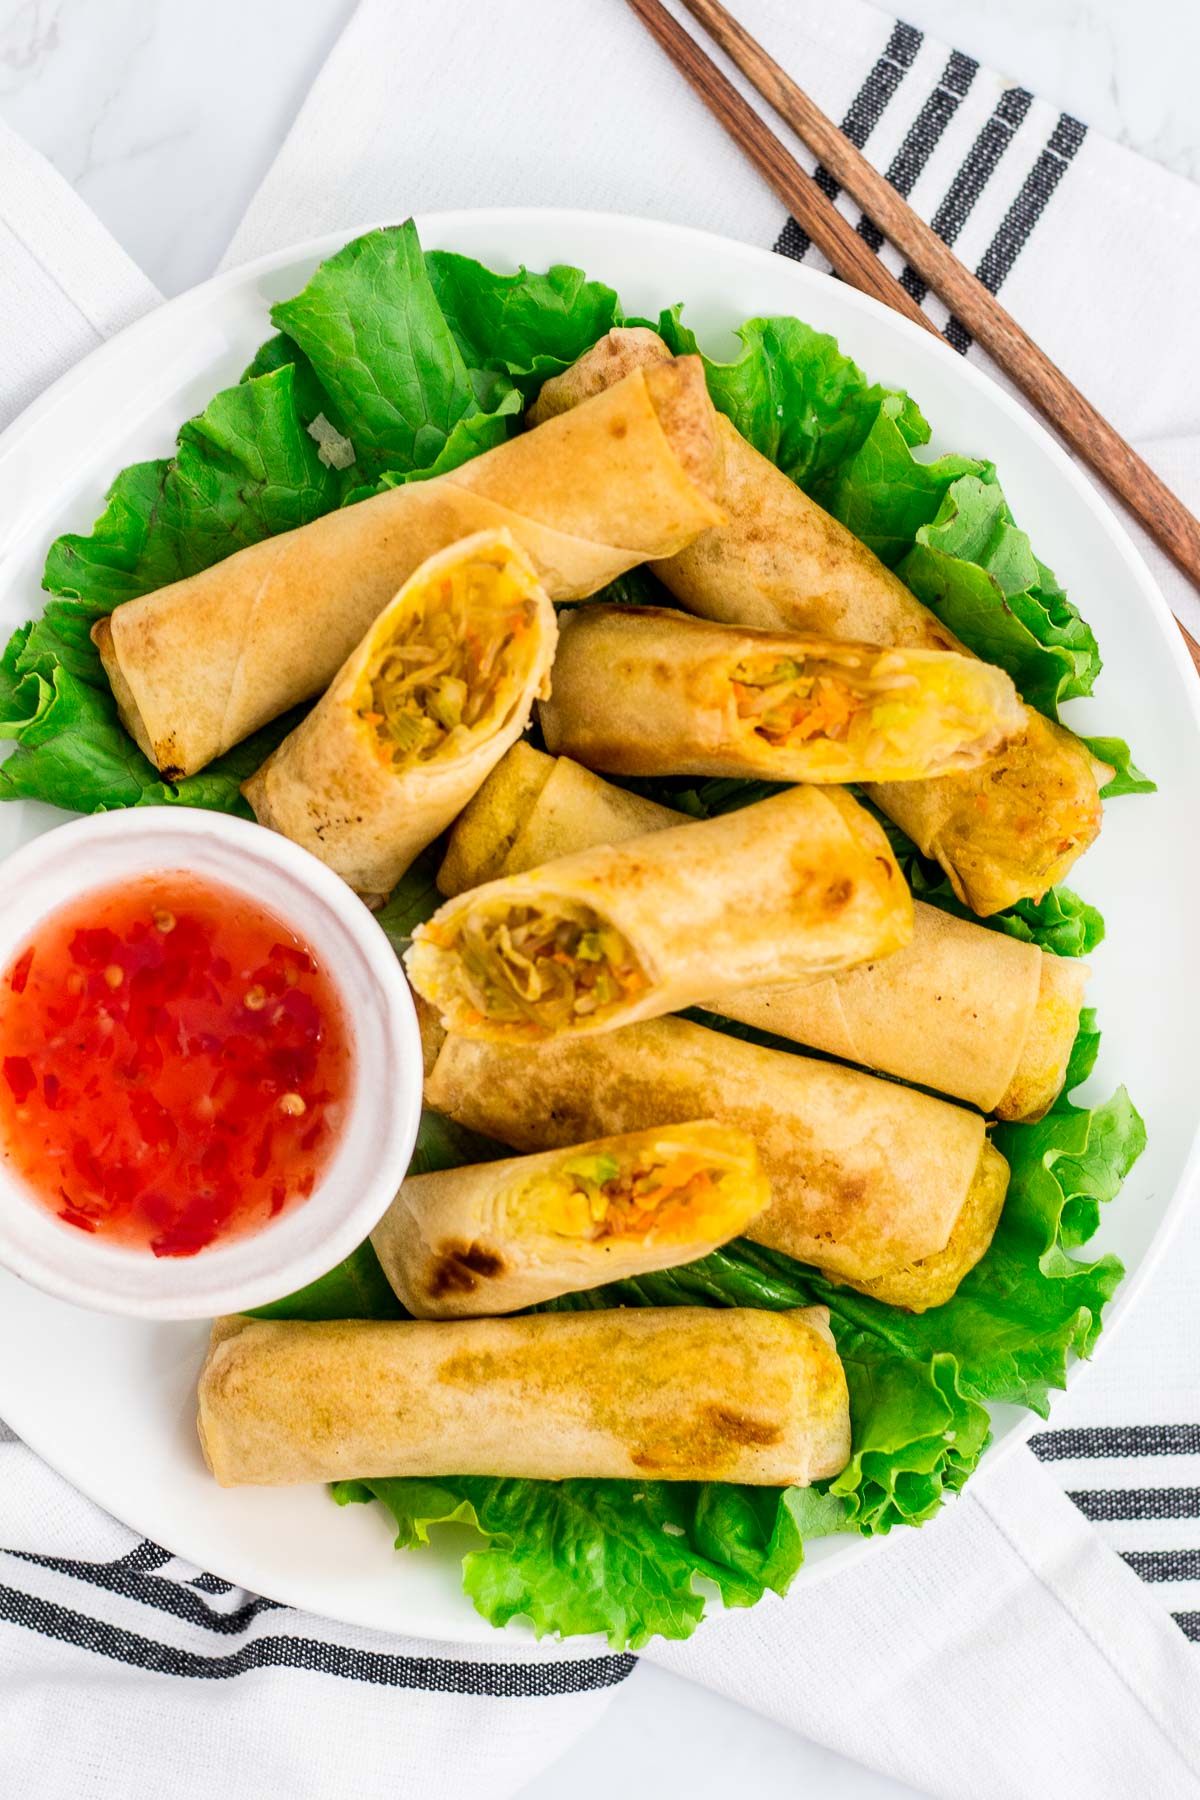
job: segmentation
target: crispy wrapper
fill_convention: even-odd
[[[588,850],[469,891],[441,907],[429,923],[418,927],[405,961],[414,988],[438,1010],[447,1028],[514,1042],[533,1042],[566,1032],[592,1033],[678,1009],[747,985],[816,979],[857,962],[888,954],[909,940],[912,922],[912,900],[882,831],[863,808],[839,790],[795,787],[740,811]]]
[[[457,815],[502,755],[526,728],[535,697],[547,691],[556,638],[555,612],[528,559],[506,531],[478,533],[423,562],[371,627],[314,708],[242,788],[260,822],[300,843],[366,897],[386,895],[417,854]],[[420,755],[405,754],[376,708],[375,688],[398,640],[433,637],[432,623],[454,594],[474,622],[480,653],[463,667],[464,706],[472,700],[471,684],[480,687],[481,716],[469,726],[459,725]],[[414,668],[410,643],[402,671]],[[446,615],[457,631],[458,615]],[[405,713],[403,723],[419,729]]]
[[[847,1388],[824,1308],[771,1312],[690,1308],[620,1310],[453,1322],[345,1322],[219,1321],[199,1382],[199,1435],[208,1465],[222,1486],[291,1484],[353,1478],[472,1475],[558,1480],[579,1477],[739,1482],[760,1485],[804,1485],[839,1472],[851,1454]]]
[[[868,962],[819,983],[747,989],[716,999],[710,1010],[801,1044],[967,1101],[1005,1120],[1040,1119],[1060,1092],[1078,1027],[1089,972],[1087,965],[1047,954],[1037,947],[915,901],[912,941],[881,961]],[[453,894],[500,875],[515,874],[598,843],[612,843],[679,824],[679,813],[610,784],[566,757],[554,759],[523,744],[510,751],[456,823],[437,880],[442,893]]]
[[[981,916],[989,916],[1025,898],[1039,899],[1067,875],[1075,861],[1097,837],[1103,820],[1099,788],[1111,773],[1069,730],[1026,708],[1025,732],[986,765],[969,773],[931,782],[868,784],[866,792],[924,853],[942,865],[958,898]]]
[[[1026,1121],[1042,1117],[1059,1093],[1078,1026],[1088,969],[1042,952],[1038,947],[957,919],[935,907],[914,903],[914,935],[910,945],[882,963],[871,963],[815,986],[748,989],[717,1003],[716,1011],[758,1029],[968,1101],[999,1118]]]
[[[279,714],[323,689],[406,579],[428,556],[477,531],[507,528],[531,560],[554,600],[583,598],[641,560],[669,555],[722,517],[711,496],[717,431],[698,358],[682,358],[630,376],[590,404],[431,480],[410,482],[240,551],[206,571],[124,604],[92,630],[127,730],[168,778],[190,774]]]
[[[1024,728],[1024,710],[1007,675],[978,659],[940,650],[894,649],[710,623],[670,609],[597,605],[576,609],[563,620],[552,694],[538,709],[547,747],[606,773],[645,776],[687,774],[827,783],[884,779],[900,781],[976,768]]]
[[[718,426],[721,454],[717,497],[726,519],[656,566],[655,572],[688,610],[716,621],[872,643],[969,652],[871,551],[822,510],[721,417]],[[1026,708],[1026,733],[1011,742],[1000,759],[976,771],[883,786],[873,793],[877,803],[942,865],[963,902],[984,917],[1023,897],[1039,898],[1096,839],[1103,815],[1098,793],[1107,773],[1081,742]],[[616,376],[659,364],[671,354],[655,332],[638,328],[611,332],[569,369],[545,385],[530,414],[531,421],[547,420],[603,391]],[[1017,803],[1009,806],[1000,786],[1013,787]]]
[[[721,468],[718,492],[727,521],[718,529],[707,531],[655,570],[687,609],[709,619],[771,631],[816,634],[836,639],[940,650],[964,650],[959,641],[870,550],[741,437],[725,415],[718,415]],[[542,424],[604,391],[639,368],[653,368],[671,356],[658,333],[642,327],[613,329],[567,371],[545,383],[528,415],[530,424]]]
[[[991,1241],[1007,1187],[1007,1164],[987,1139],[981,1116],[856,1070],[743,1041],[677,1018],[662,1018],[608,1033],[564,1038],[536,1047],[510,1047],[451,1034],[446,1038],[426,1083],[426,1100],[434,1109],[525,1152],[702,1117],[713,1117],[753,1137],[772,1189],[772,1203],[745,1235],[824,1271],[834,1279],[918,1311],[947,1300]]]
[[[563,1150],[410,1176],[370,1238],[387,1278],[408,1312],[426,1318],[485,1316],[514,1312],[563,1294],[697,1260],[741,1233],[769,1204],[770,1190],[751,1138],[710,1120],[613,1137]]]
[[[554,759],[520,739],[504,755],[457,818],[436,880],[440,892],[447,898],[492,879],[503,872],[506,857],[520,831],[525,818],[555,767]],[[591,844],[606,841],[602,831],[595,839],[569,845],[570,849],[589,848]],[[558,851],[537,860],[552,860]],[[638,836],[636,829],[622,835]]]

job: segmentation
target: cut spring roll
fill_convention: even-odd
[[[286,835],[316,855],[365,897],[385,896],[415,857],[453,819],[527,724],[535,696],[547,691],[556,638],[555,612],[530,562],[506,531],[478,533],[425,561],[368,631],[317,705],[242,788],[260,823]]]
[[[686,774],[812,782],[903,781],[974,768],[994,756],[1024,725],[1024,711],[1007,674],[972,657],[926,649],[892,649],[715,624],[664,608],[596,605],[577,609],[563,619],[552,694],[538,709],[548,749],[609,773],[644,776]]]
[[[370,1237],[385,1274],[405,1308],[419,1318],[486,1316],[513,1312],[563,1294],[696,1260],[737,1236],[768,1205],[771,1193],[752,1139],[714,1121],[701,1121],[603,1139],[565,1150],[410,1176]]]
[[[509,528],[554,600],[583,598],[637,562],[670,554],[722,517],[711,496],[716,452],[715,421],[698,358],[692,357],[637,371],[588,405],[431,480],[410,482],[239,551],[205,571],[122,605],[92,630],[125,726],[152,761],[171,779],[192,773],[271,719],[323,689],[406,579],[429,555],[479,530]]]
[[[797,787],[725,816],[586,851],[483,886],[450,901],[416,931],[405,961],[413,986],[440,1014],[447,1028],[508,1042],[535,1042],[566,1033],[590,1033],[670,1012],[742,986],[811,979],[899,948],[912,934],[912,899],[881,829],[863,808],[839,790]]]
[[[687,610],[710,619],[765,629],[895,646],[969,652],[879,559],[719,417],[720,472],[715,493],[726,519],[655,566],[655,572]],[[1023,897],[1040,898],[1094,841],[1103,822],[1099,791],[1110,772],[1078,739],[1025,708],[1025,735],[1011,742],[1001,759],[974,771],[874,789],[876,802],[942,865],[963,903],[984,917]],[[638,328],[612,331],[566,372],[546,383],[529,415],[531,422],[549,421],[639,369],[657,366],[671,353],[654,331]]]
[[[823,1308],[778,1312],[680,1307],[456,1321],[218,1321],[199,1383],[199,1434],[207,1463],[221,1486],[279,1485],[353,1478],[472,1475],[558,1480],[580,1477],[739,1482],[760,1485],[804,1485],[840,1472],[850,1455],[847,1385]]]
[[[1041,1118],[1061,1092],[1090,973],[1087,965],[1045,953],[1038,947],[915,901],[912,942],[881,961],[865,963],[820,983],[741,990],[716,1000],[710,1010],[796,1042],[969,1102],[1004,1120]],[[522,742],[510,750],[455,824],[437,880],[440,891],[450,896],[498,876],[514,874],[598,843],[613,843],[678,824],[681,814],[609,783],[566,757],[555,759]]]
[[[524,1152],[710,1116],[753,1137],[771,1186],[772,1204],[745,1232],[752,1239],[816,1267],[834,1280],[916,1312],[945,1302],[989,1246],[1007,1191],[1008,1164],[989,1142],[980,1115],[852,1069],[747,1042],[678,1018],[661,1018],[608,1033],[560,1039],[539,1047],[516,1047],[450,1034],[442,1043],[426,1082],[426,1100],[433,1109]]]

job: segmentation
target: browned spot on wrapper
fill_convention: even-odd
[[[438,1246],[435,1263],[428,1286],[430,1297],[438,1298],[452,1292],[472,1293],[479,1284],[479,1278],[493,1278],[503,1273],[505,1265],[502,1257],[494,1251],[476,1242],[469,1244],[461,1242],[444,1242]]]
[[[718,1468],[735,1462],[745,1447],[766,1447],[779,1442],[783,1435],[782,1427],[747,1415],[725,1406],[709,1404],[701,1408],[699,1415],[679,1420],[679,1430],[667,1432],[649,1443],[630,1449],[630,1459],[635,1466],[649,1474],[669,1475],[694,1469],[699,1459],[707,1468]]]
[[[728,1408],[717,1406],[709,1406],[705,1413],[706,1418],[722,1438],[739,1445],[766,1446],[779,1442],[783,1434],[780,1425],[770,1424]]]

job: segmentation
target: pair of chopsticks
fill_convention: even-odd
[[[1200,523],[889,183],[717,0],[682,0],[686,8],[770,106],[799,137],[918,274],[1076,452],[1137,517],[1164,551],[1200,588]],[[936,326],[719,68],[659,0],[628,0],[628,4],[842,279],[940,337]],[[1200,672],[1200,646],[1177,620],[1195,666]]]

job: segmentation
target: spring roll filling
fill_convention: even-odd
[[[504,563],[476,559],[448,573],[418,597],[375,652],[364,675],[359,712],[364,723],[373,728],[376,750],[384,763],[396,769],[458,753],[473,735],[499,724],[506,700],[519,680],[537,607]]]
[[[583,1020],[596,1022],[643,993],[650,983],[637,955],[620,929],[583,903],[548,900],[540,905],[501,903],[471,907],[446,924],[425,927],[425,940],[440,951],[447,990],[438,998],[458,1012],[460,1022],[475,1025],[487,1022],[509,1028],[514,1036],[529,1040],[550,1035]]]
[[[744,1158],[709,1149],[703,1155],[690,1148],[658,1142],[624,1158],[610,1150],[580,1154],[526,1183],[507,1200],[505,1209],[511,1216],[527,1218],[544,1230],[571,1240],[599,1243],[609,1240],[685,1240],[696,1233],[701,1218],[707,1230],[717,1223],[727,1207],[736,1210],[746,1171]]]
[[[938,763],[986,733],[986,721],[969,719],[955,694],[958,670],[929,671],[925,683],[903,668],[899,658],[881,655],[859,674],[840,664],[809,658],[801,660],[764,654],[740,659],[730,673],[738,718],[751,734],[775,748],[793,748],[816,738],[848,746],[858,762],[881,762],[889,749],[921,762]]]

